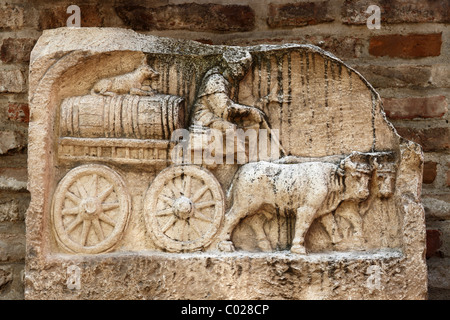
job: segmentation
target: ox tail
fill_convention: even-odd
[[[227,191],[226,195],[225,204],[227,209],[230,209],[234,201],[234,190],[233,186],[234,186],[235,179],[234,178],[228,190]]]
[[[225,204],[227,209],[229,210],[232,206],[234,202],[234,190],[238,184],[240,169],[235,173],[235,174],[229,187],[226,194]]]

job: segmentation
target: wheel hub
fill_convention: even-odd
[[[187,220],[191,215],[193,211],[193,204],[192,202],[189,198],[182,196],[180,198],[176,199],[173,206],[175,215],[179,218],[185,220]]]
[[[87,198],[82,200],[81,205],[82,215],[84,219],[92,219],[99,214],[101,210],[101,206],[99,202],[94,198]]]

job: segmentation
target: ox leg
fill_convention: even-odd
[[[255,216],[255,220],[254,218],[251,226],[253,231],[255,232],[256,239],[258,243],[259,248],[263,251],[272,251],[272,246],[264,230],[264,224],[267,220],[268,215],[271,219],[273,217],[272,216],[264,211],[264,214]]]
[[[240,221],[242,219],[247,215],[247,210],[243,209],[237,210],[234,204],[225,217],[225,224],[223,229],[219,238],[219,242],[218,247],[221,251],[231,252],[235,250],[234,246],[231,240],[231,236],[233,231]]]
[[[329,212],[329,214],[322,216],[322,225],[323,225],[333,244],[335,244],[341,241],[342,240],[342,236],[340,235],[338,225],[333,214]]]
[[[292,243],[291,252],[301,254],[306,254],[306,249],[304,245],[306,233],[314,220],[316,215],[317,209],[310,207],[301,207],[297,209],[295,228],[295,235]]]

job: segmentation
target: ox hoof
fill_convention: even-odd
[[[260,240],[258,244],[259,248],[264,252],[272,251],[273,250],[271,244],[267,239],[262,239],[264,240]]]
[[[305,255],[306,254],[306,250],[304,246],[299,245],[295,245],[291,247],[291,251],[292,253],[301,254]]]
[[[218,244],[218,246],[219,250],[223,252],[234,252],[235,250],[235,248],[232,242],[230,241],[223,241]]]

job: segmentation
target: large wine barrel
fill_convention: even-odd
[[[185,106],[184,99],[178,96],[158,94],[153,96],[123,95],[112,96],[92,95],[79,96],[66,98],[61,104],[60,123],[60,130],[61,136],[70,137],[99,138],[107,137],[120,138],[155,139],[169,140],[173,131],[184,127]]]

